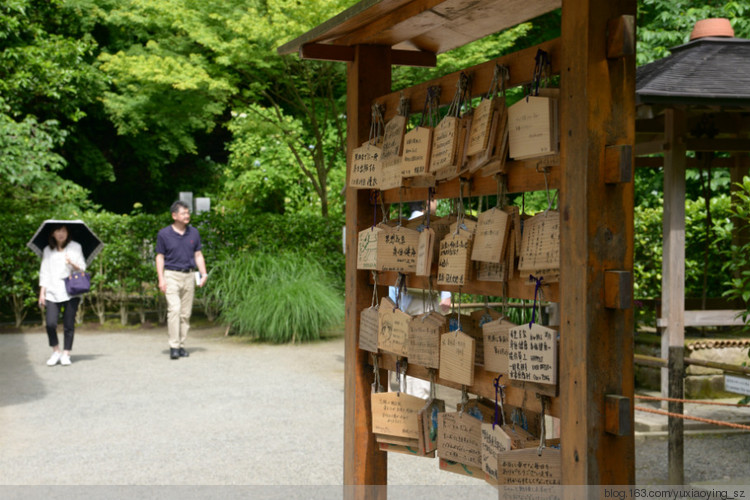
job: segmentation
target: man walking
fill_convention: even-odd
[[[181,201],[175,201],[171,207],[172,224],[161,229],[157,234],[156,257],[156,265],[158,277],[158,287],[165,295],[167,303],[167,316],[170,356],[173,360],[190,355],[183,347],[188,331],[193,302],[195,285],[202,287],[207,279],[205,262],[201,249],[201,242],[198,230],[190,225],[190,210],[187,204]],[[199,274],[195,274],[196,266]]]

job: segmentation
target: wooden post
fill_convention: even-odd
[[[387,490],[383,487],[365,487],[365,485],[385,485],[387,481],[387,464],[386,453],[379,451],[371,426],[370,391],[373,378],[367,352],[358,349],[359,312],[370,306],[372,294],[367,271],[356,270],[358,232],[372,224],[372,210],[369,200],[370,191],[347,188],[346,197],[346,314],[345,369],[344,460],[344,481],[346,498],[367,499],[385,499]],[[375,97],[388,93],[391,87],[390,48],[379,46],[355,46],[354,62],[348,63],[347,79],[347,180],[351,166],[351,152],[369,138],[369,133],[372,101]]]
[[[661,390],[662,395],[674,398],[683,398],[684,352],[685,215],[685,187],[686,151],[684,139],[686,118],[683,111],[668,108],[665,112],[665,137],[667,145],[664,161],[663,259],[662,272],[662,316],[667,324],[661,338],[661,347],[662,357],[668,360],[668,369],[662,369]],[[684,453],[683,432],[683,419],[668,417],[668,433],[669,439],[668,452],[670,484],[684,484],[683,458]],[[670,412],[682,413],[684,404],[670,401],[667,406]]]
[[[563,485],[635,484],[634,441],[632,430],[621,436],[605,432],[606,396],[620,396],[632,400],[634,388],[633,367],[633,308],[605,308],[605,275],[607,270],[633,271],[633,183],[629,176],[611,176],[606,161],[606,148],[613,145],[633,146],[635,134],[635,58],[626,51],[615,51],[620,57],[607,59],[608,26],[611,20],[636,14],[636,0],[563,0],[560,123],[562,173],[561,182],[561,340],[560,363],[561,437]],[[632,403],[625,412],[632,422],[633,416]],[[598,499],[598,490],[589,494]],[[633,23],[613,23],[622,27]]]

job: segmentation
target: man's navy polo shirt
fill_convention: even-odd
[[[192,226],[188,225],[183,235],[176,232],[171,225],[163,228],[158,232],[156,250],[157,254],[164,254],[164,259],[165,269],[170,270],[186,270],[195,268],[195,264],[194,253],[202,249],[199,231]]]

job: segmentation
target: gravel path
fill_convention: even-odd
[[[0,334],[0,485],[338,485],[342,484],[343,434],[343,339],[338,339],[301,346],[256,345],[223,336],[220,329],[192,330],[188,345],[191,357],[174,361],[168,359],[164,328],[126,332],[77,332],[72,367],[45,366],[49,351],[42,333]],[[716,481],[737,485],[750,475],[750,434],[736,434],[686,441],[686,478],[693,482]],[[443,488],[453,496],[466,496],[466,486],[472,486],[470,498],[494,498],[493,489],[476,479],[440,471],[435,460],[389,454],[389,484],[398,489],[398,485],[458,485],[464,489]],[[666,483],[666,440],[636,440],[636,480],[644,485]],[[29,492],[5,487],[0,496],[10,498],[30,498]],[[42,488],[34,491],[50,498],[50,490]],[[332,491],[322,488],[322,497],[329,497]],[[303,497],[315,496],[309,486]]]

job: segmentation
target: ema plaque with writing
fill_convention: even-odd
[[[557,385],[557,331],[535,323],[530,326],[526,324],[511,328],[509,332],[508,356],[509,360],[508,375],[511,380],[553,385]]]
[[[439,367],[439,377],[456,383],[469,386],[473,384],[474,378],[475,356],[475,340],[469,335],[459,330],[441,334],[441,341]]]
[[[391,436],[398,436],[413,439],[418,439],[418,413],[424,406],[425,400],[405,393],[393,392],[371,394],[372,416],[372,429],[373,433]]]
[[[377,262],[378,270],[383,271],[397,271],[403,273],[412,273],[416,271],[417,261],[417,251],[419,240],[419,232],[402,226],[398,226],[393,228],[386,228],[378,235],[377,250]]]
[[[447,236],[440,241],[437,282],[438,285],[448,285],[463,286],[468,282],[470,277],[471,263],[470,257],[471,253],[472,239],[470,234],[465,231],[458,231]]]
[[[407,133],[404,138],[404,151],[401,164],[401,172],[403,177],[407,177],[422,176],[429,172],[429,163],[431,154],[433,131],[431,127],[416,127]]]
[[[492,208],[481,213],[477,220],[475,236],[472,248],[472,260],[493,263],[500,263],[504,256],[510,225],[510,215],[502,209]]]
[[[479,468],[482,468],[481,441],[481,421],[465,412],[447,412],[439,415],[437,453],[440,458]]]
[[[504,374],[508,372],[509,360],[509,341],[510,329],[519,325],[502,318],[482,324],[484,347],[484,366],[485,370]]]
[[[518,269],[522,271],[529,271],[559,269],[560,265],[560,212],[550,210],[536,215],[524,221]]]
[[[358,189],[379,189],[381,173],[382,153],[382,148],[368,142],[358,148],[354,149],[352,153],[351,168],[349,175],[349,186]]]

